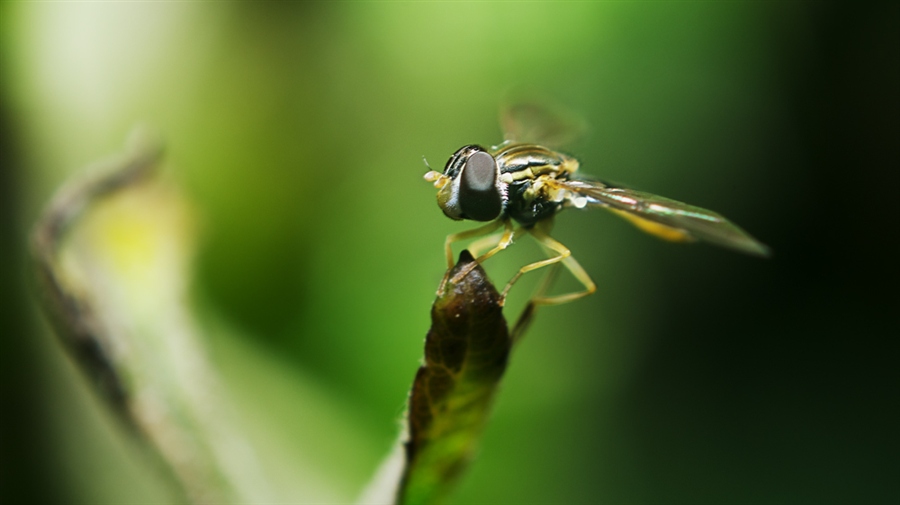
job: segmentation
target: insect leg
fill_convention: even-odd
[[[519,271],[509,282],[501,294],[501,300],[505,300],[506,295],[516,281],[525,273],[547,266],[561,262],[586,289],[582,291],[549,297],[545,297],[540,293],[530,301],[536,305],[554,305],[566,303],[591,294],[596,291],[596,285],[576,260],[572,257],[569,249],[559,242],[553,239],[537,226],[528,231],[544,247],[557,254],[556,256],[524,266]]]
[[[462,279],[478,264],[482,263],[497,253],[503,250],[513,243],[517,231],[514,227],[510,219],[503,220],[504,232],[497,245],[482,255],[476,258],[476,262],[471,264],[466,268],[457,273],[450,281],[456,283]]]
[[[533,300],[542,298],[543,294],[547,292],[557,276],[562,265],[561,263],[555,263],[548,268],[546,273],[539,286],[535,291],[524,309],[517,319],[510,332],[510,337],[514,343],[518,343],[534,318],[538,305]]]
[[[452,244],[459,241],[488,234],[492,232],[501,226],[511,227],[508,219],[498,219],[481,227],[448,235],[445,240],[445,253],[448,265],[448,269],[443,277],[436,294],[441,295],[444,291],[447,282],[449,278],[449,273],[455,264],[452,248]],[[473,263],[470,267],[465,269],[458,274],[454,279],[460,279],[470,272],[476,263]]]
[[[448,265],[448,269],[453,267],[455,264],[452,248],[452,244],[458,241],[489,234],[504,224],[504,220],[499,219],[489,223],[484,226],[461,232],[448,235],[445,240],[445,252]]]
[[[481,238],[470,243],[467,248],[474,257],[478,257],[482,250],[490,249],[498,245],[504,233],[498,233]]]

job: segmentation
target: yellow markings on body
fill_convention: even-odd
[[[510,183],[521,180],[526,179],[534,179],[535,175],[531,168],[526,168],[516,172],[509,172],[501,174],[501,181],[506,183]]]
[[[568,174],[572,174],[576,172],[579,168],[579,163],[575,158],[565,157],[564,162],[560,165],[559,170],[560,172]]]
[[[692,242],[697,240],[685,230],[664,225],[641,218],[627,212],[611,208],[607,209],[624,218],[641,230],[656,236],[662,239],[674,242]]]

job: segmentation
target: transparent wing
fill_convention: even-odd
[[[588,205],[601,206],[610,210],[629,220],[643,230],[669,240],[701,240],[749,254],[769,257],[770,249],[740,228],[715,212],[652,194],[634,190],[609,186],[600,182],[576,180],[577,181],[553,181],[552,184],[586,198]]]
[[[573,113],[566,111],[563,107],[544,100],[532,100],[511,101],[501,106],[500,117],[501,126],[506,141],[535,144],[552,148],[557,148],[577,140],[586,131],[586,123]]]

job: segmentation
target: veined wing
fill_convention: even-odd
[[[586,198],[588,205],[602,206],[624,217],[643,230],[665,239],[679,241],[699,239],[714,244],[758,256],[769,256],[770,249],[740,228],[715,212],[644,192],[608,186],[600,182],[574,180],[570,181],[553,181],[552,184]]]
[[[507,103],[501,107],[500,120],[504,135],[504,140],[519,143],[535,144],[550,148],[557,148],[574,141],[583,134],[586,129],[585,122],[561,106],[550,103],[546,101],[528,100]]]

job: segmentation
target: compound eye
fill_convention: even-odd
[[[459,187],[459,203],[464,216],[470,219],[480,221],[488,221],[498,217],[502,209],[502,204],[500,190],[497,186],[497,170],[494,158],[485,151],[477,151],[469,156],[462,171]]]
[[[462,176],[461,185],[465,185],[470,189],[476,191],[487,191],[495,186],[496,171],[494,158],[486,152],[479,151],[474,153],[468,158]]]

